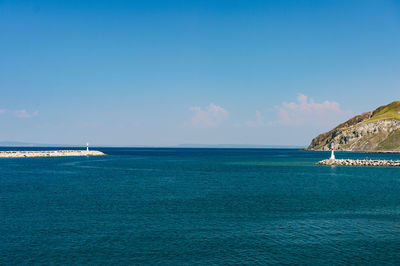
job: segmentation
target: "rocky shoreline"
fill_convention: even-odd
[[[103,156],[107,155],[100,151],[92,150],[86,151],[88,150],[52,150],[50,151],[0,151],[0,158],[14,158],[35,157],[56,157],[77,156]]]
[[[387,150],[371,151],[355,150],[336,150],[337,152],[346,153],[364,153],[381,154],[400,154],[400,150],[395,150],[391,151]],[[325,150],[320,149],[318,150],[309,150],[306,148],[304,148],[300,150],[315,152],[322,151],[327,151]]]
[[[400,167],[400,160],[362,160],[342,159],[328,159],[317,162],[316,165],[339,166],[371,166],[378,167],[376,166],[383,167]]]

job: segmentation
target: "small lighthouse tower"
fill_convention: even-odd
[[[331,155],[330,160],[335,160],[334,149],[334,145],[335,144],[331,143]]]
[[[86,151],[89,152],[89,143],[87,141],[86,146]]]

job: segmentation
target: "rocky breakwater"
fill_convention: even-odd
[[[52,150],[50,151],[0,151],[0,158],[13,158],[34,157],[55,157],[76,156],[103,156],[107,155],[100,151],[92,150],[86,151],[88,150]]]
[[[364,166],[385,167],[400,167],[400,160],[362,160],[342,159],[333,159],[335,160],[330,159],[326,159],[316,163],[316,165],[338,166]]]

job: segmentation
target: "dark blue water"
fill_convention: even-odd
[[[313,166],[314,162],[329,157],[329,152],[310,152],[294,150],[244,149],[149,149],[105,148],[101,150],[110,155],[105,157],[79,157],[0,159],[0,265],[35,264],[141,264],[145,265],[278,264],[400,264],[400,168],[338,167]],[[336,158],[375,158],[400,159],[400,155],[358,154],[338,153]]]

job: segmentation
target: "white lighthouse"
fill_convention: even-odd
[[[330,160],[335,160],[334,149],[334,145],[335,144],[331,143],[331,155]]]
[[[86,151],[89,152],[89,143],[87,141],[86,146]]]

